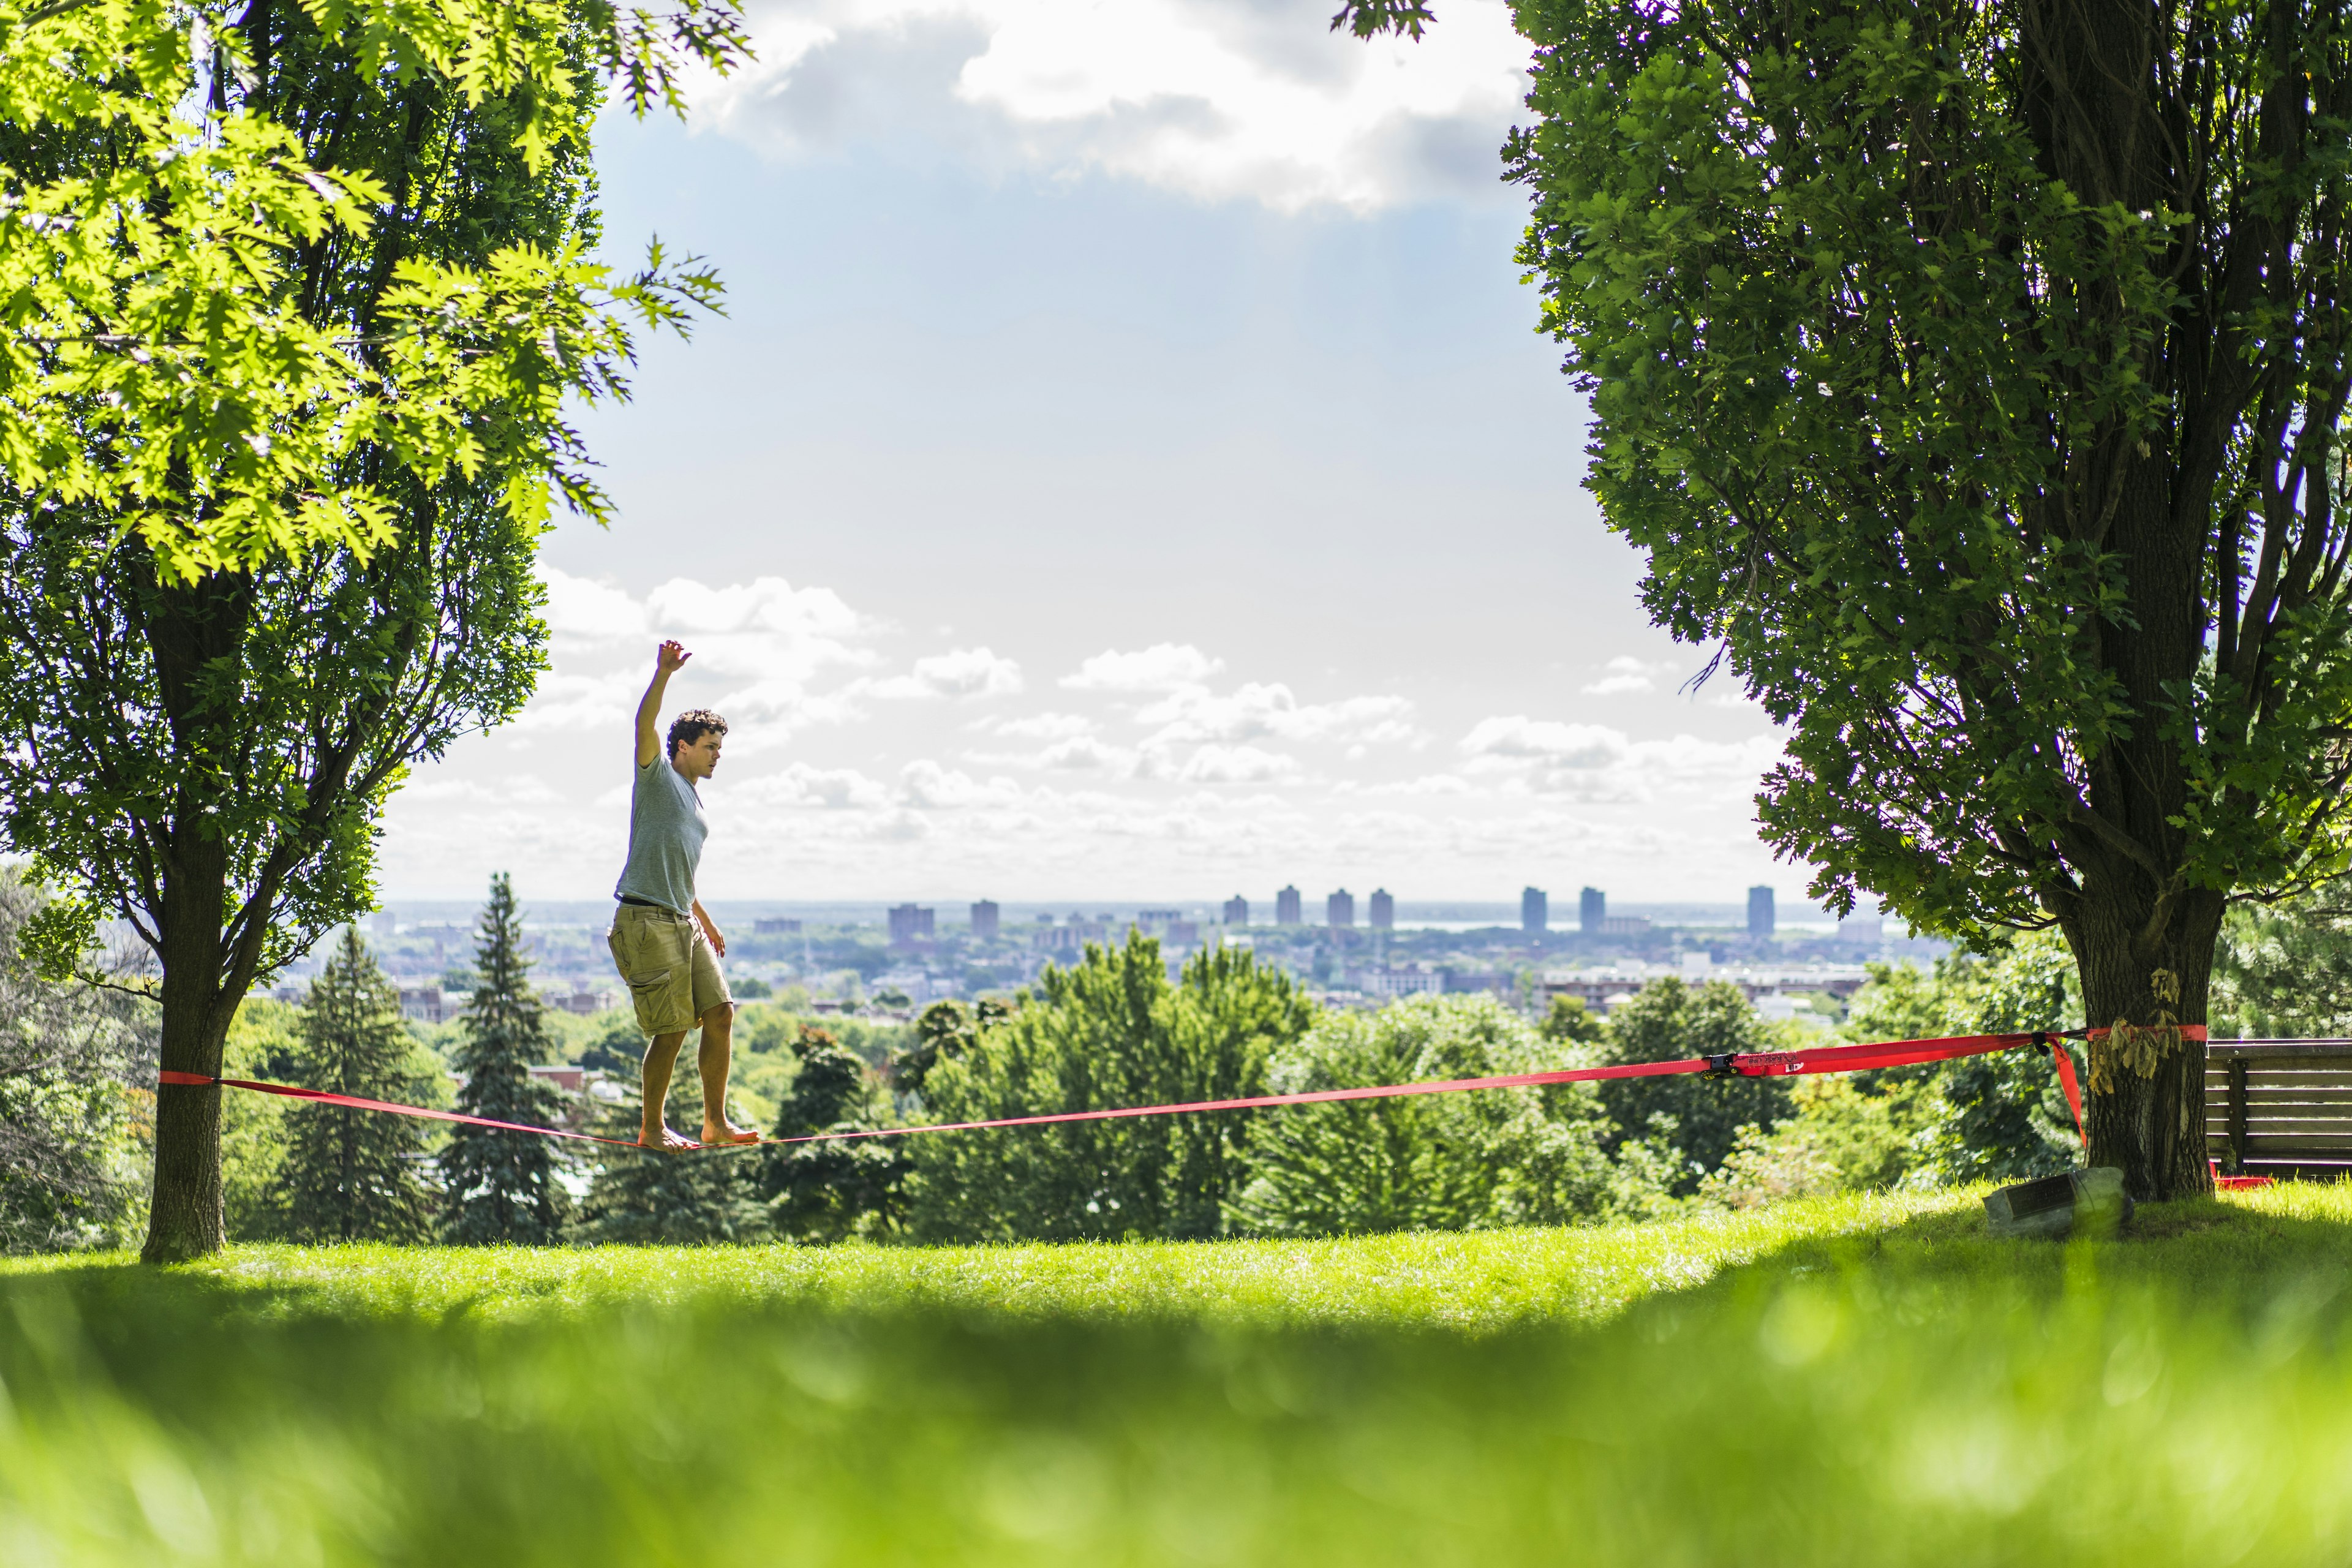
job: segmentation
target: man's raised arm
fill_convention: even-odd
[[[660,710],[667,681],[691,657],[679,642],[668,639],[658,647],[656,670],[640,703],[635,719],[635,759],[637,767],[643,768],[661,755]]]

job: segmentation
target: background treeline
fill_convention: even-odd
[[[2047,1059],[2020,1051],[1877,1074],[1723,1083],[1685,1077],[965,1133],[799,1142],[719,1155],[656,1156],[234,1093],[224,1100],[225,1200],[232,1239],[556,1243],[1195,1238],[1602,1222],[1812,1193],[2020,1178],[2065,1168],[2080,1147]],[[911,1026],[807,1016],[782,1001],[744,1003],[737,1023],[736,1110],[777,1137],[1783,1047],[1821,1037],[1764,1022],[1733,985],[1658,980],[1604,1023],[1565,1003],[1536,1022],[1488,997],[1416,997],[1372,1013],[1322,1012],[1243,949],[1197,956],[1171,981],[1155,943],[1139,937],[1055,970],[1011,1002],[937,1003]],[[632,1138],[639,1035],[625,1011],[581,1019],[540,1006],[513,890],[499,878],[482,914],[467,1011],[436,1030],[402,1020],[396,992],[357,934],[347,932],[300,1005],[251,1001],[230,1035],[226,1072]],[[155,1062],[155,1018],[132,973],[114,987],[42,981],[16,954],[16,934],[42,896],[10,875],[0,888],[0,1246],[19,1252],[123,1246],[139,1233]],[[1876,966],[1839,1035],[1859,1040],[2071,1026],[2083,1021],[2071,961],[2054,938],[2038,934],[1921,968]],[[2219,1036],[2352,1033],[2352,889],[2234,916],[2214,1016]],[[608,1072],[607,1100],[582,1103],[532,1079],[530,1066],[568,1060]],[[700,1086],[687,1052],[671,1093],[673,1126],[698,1121]]]

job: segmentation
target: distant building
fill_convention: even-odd
[[[1181,910],[1161,909],[1149,909],[1139,911],[1135,925],[1147,935],[1158,935],[1183,917]]]
[[[1351,929],[1355,922],[1354,899],[1344,888],[1329,895],[1327,900],[1327,923],[1332,930]]]
[[[1758,886],[1749,889],[1748,894],[1747,919],[1748,934],[1752,937],[1772,936],[1775,927],[1774,892],[1770,887]]]
[[[1193,921],[1176,919],[1163,922],[1158,932],[1165,948],[1188,948],[1199,945],[1199,923]]]
[[[1580,897],[1580,929],[1588,935],[1597,935],[1602,932],[1606,920],[1606,897],[1603,890],[1586,886],[1581,890]]]
[[[1276,921],[1277,925],[1298,925],[1303,923],[1302,898],[1298,889],[1294,886],[1286,886],[1276,894]]]
[[[1237,894],[1224,902],[1223,909],[1223,921],[1224,924],[1244,926],[1249,923],[1249,903],[1245,898]]]
[[[915,970],[893,970],[877,974],[869,984],[868,998],[890,990],[906,995],[910,1005],[918,1007],[943,994],[949,988],[923,972]]]
[[[432,1026],[437,1026],[458,1016],[471,999],[467,994],[443,991],[438,985],[415,988],[403,988],[399,991],[401,1009],[404,1018]]]
[[[1523,931],[1531,934],[1540,934],[1548,930],[1548,895],[1544,890],[1529,887],[1523,889],[1521,904],[1521,921]]]
[[[930,938],[934,935],[935,910],[909,903],[892,907],[887,911],[889,943],[894,946],[904,946]]]
[[[1647,917],[1629,916],[1605,916],[1601,921],[1601,934],[1613,936],[1633,936],[1647,933],[1652,928],[1652,923]]]
[[[1112,940],[1113,924],[1109,917],[1090,917],[1082,912],[1072,912],[1065,925],[1039,932],[1037,945],[1049,949],[1066,949],[1076,951],[1090,943],[1108,946]]]
[[[546,998],[551,1005],[576,1015],[588,1016],[605,1010],[614,1005],[614,998],[611,991],[596,988],[583,982],[576,982],[568,994],[551,994]]]
[[[1394,926],[1394,901],[1392,896],[1382,888],[1370,894],[1369,911],[1369,923],[1372,929],[1381,931],[1392,930]]]
[[[1439,993],[1444,989],[1444,977],[1437,973],[1412,969],[1361,971],[1351,978],[1355,987],[1370,995],[1387,997],[1426,993]]]
[[[1000,907],[993,901],[984,900],[970,904],[970,925],[971,937],[978,940],[992,940],[998,935],[1000,923]]]
[[[803,921],[795,918],[761,918],[755,920],[753,925],[754,934],[796,934],[802,932]]]
[[[1836,935],[1839,940],[1848,942],[1861,941],[1875,943],[1883,939],[1885,932],[1884,906],[1869,908],[1858,904],[1852,914],[1839,920]]]

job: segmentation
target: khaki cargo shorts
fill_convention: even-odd
[[[627,983],[639,1027],[649,1036],[687,1032],[697,1027],[703,1014],[714,1006],[731,1004],[731,995],[708,938],[691,917],[656,907],[620,903],[607,942],[621,977]]]

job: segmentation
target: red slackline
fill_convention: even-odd
[[[1715,1078],[1791,1076],[1858,1071],[1947,1060],[2030,1046],[2050,1048],[2070,1107],[2087,1144],[2079,1088],[2071,1057],[2058,1042],[2066,1038],[2098,1038],[2108,1030],[2039,1031],[1831,1047],[1811,1051],[1734,1053],[1670,1061],[1296,1092],[1217,1100],[1072,1111],[960,1122],[819,1133],[711,1146],[725,1149],[1227,1110],[1634,1078],[1702,1074]],[[636,1142],[555,1128],[518,1123],[292,1086],[166,1069],[158,1075],[161,1085],[231,1088],[357,1109],[622,1147],[644,1147]],[[2204,1026],[2179,1026],[2182,1038],[2202,1043],[2207,1037]]]

